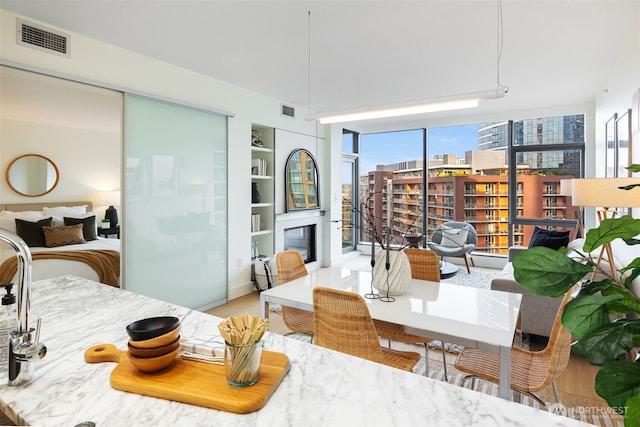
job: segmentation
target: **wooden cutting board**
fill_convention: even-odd
[[[264,406],[290,369],[290,362],[286,354],[263,350],[258,382],[251,386],[243,388],[232,387],[227,383],[224,366],[176,358],[172,364],[157,372],[145,373],[139,371],[130,363],[126,350],[120,350],[111,344],[100,344],[87,349],[84,354],[85,361],[89,363],[108,362],[119,362],[110,375],[110,383],[114,389],[236,413],[248,413],[256,411]]]

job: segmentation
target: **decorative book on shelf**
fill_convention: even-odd
[[[252,164],[251,173],[252,175],[261,176],[266,176],[267,174],[267,162],[265,159],[261,159],[255,158],[257,159],[252,159]]]
[[[261,224],[261,215],[258,213],[251,215],[251,231],[254,232],[260,231],[261,229],[260,222]]]

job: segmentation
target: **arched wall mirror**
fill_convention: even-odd
[[[289,156],[286,163],[285,174],[285,181],[286,203],[287,211],[303,210],[308,209],[319,209],[318,172],[316,161],[310,152],[304,149],[295,149]]]
[[[52,191],[58,183],[59,179],[59,172],[55,163],[48,158],[44,156],[36,154],[27,154],[14,159],[9,165],[6,171],[6,179],[8,184],[12,190],[21,195],[29,197],[35,197],[44,195]]]

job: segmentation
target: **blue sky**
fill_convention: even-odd
[[[363,134],[360,138],[361,142],[360,173],[362,175],[375,168],[377,164],[389,164],[409,160],[422,159],[422,130],[407,131],[372,134]],[[428,158],[432,160],[435,154],[455,153],[463,158],[465,151],[477,149],[477,125],[458,126],[433,128],[428,130]]]

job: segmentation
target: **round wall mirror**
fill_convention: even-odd
[[[33,154],[27,154],[14,159],[9,165],[6,172],[6,179],[8,184],[13,191],[24,196],[35,197],[44,195],[52,191],[57,185],[59,178],[59,172],[57,167],[54,162],[44,156]]]

